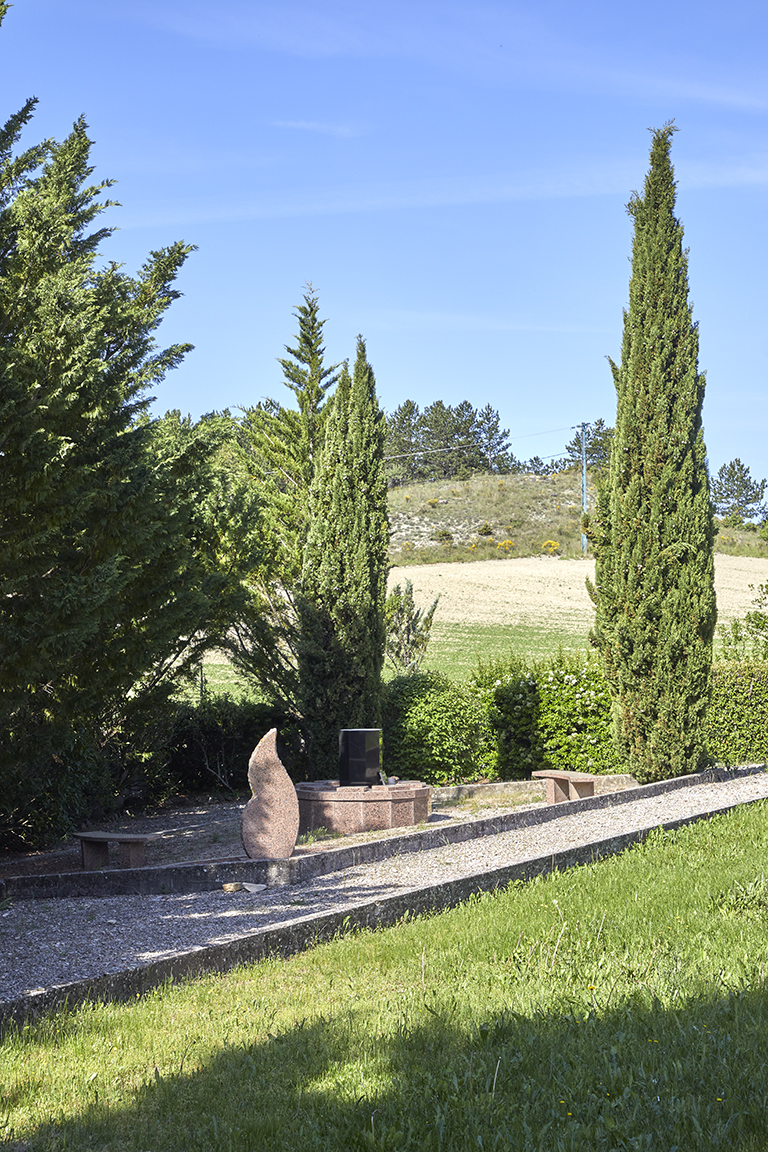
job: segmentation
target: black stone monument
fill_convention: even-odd
[[[346,729],[339,732],[339,778],[341,786],[360,785],[372,786],[380,784],[382,733],[380,729]]]

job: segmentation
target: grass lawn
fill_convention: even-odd
[[[423,669],[438,671],[455,680],[467,680],[476,671],[479,660],[504,657],[513,652],[533,663],[555,657],[560,649],[566,652],[584,653],[588,651],[588,630],[567,632],[560,630],[554,631],[548,626],[526,625],[444,624],[436,621],[433,627]],[[213,694],[228,694],[235,699],[247,698],[262,699],[254,687],[240,677],[233,667],[225,662],[210,662],[205,665],[207,688]],[[722,656],[722,641],[718,634],[715,640],[715,658]],[[196,685],[185,693],[191,699],[197,699],[200,690]],[[391,678],[391,673],[385,665],[385,679]]]
[[[126,1152],[389,1149],[393,1152],[482,1149],[591,1151],[627,1149],[754,1152],[768,1147],[768,998],[764,978],[768,956],[767,805],[761,803],[673,833],[655,832],[646,843],[612,859],[470,901],[448,913],[338,940],[286,961],[271,961],[235,973],[164,989],[132,1004],[93,1007],[54,1017],[5,1037],[0,1060],[5,1146],[17,1149],[94,1149]]]
[[[444,624],[436,622],[433,626],[424,666],[443,673],[455,680],[467,680],[477,669],[478,661],[507,656],[511,651],[533,662],[556,656],[560,647],[565,651],[586,652],[588,643],[587,632],[554,632],[547,626],[525,625]]]

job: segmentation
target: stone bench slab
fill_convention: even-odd
[[[544,779],[546,783],[547,793],[547,804],[561,803],[565,801],[585,798],[595,796],[595,783],[598,777],[594,774],[555,770],[538,770],[531,773],[533,777]]]
[[[119,848],[121,868],[145,867],[145,845],[150,840],[158,838],[158,834],[144,834],[112,833],[100,831],[74,833],[75,837],[80,840],[83,870],[96,871],[109,866],[109,843],[116,843]]]

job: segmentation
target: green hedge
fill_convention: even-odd
[[[482,667],[473,680],[483,698],[496,743],[496,769],[500,779],[527,778],[533,770],[549,768],[597,773],[616,773],[622,770],[613,747],[611,732],[610,696],[597,660],[561,655],[550,663],[529,667],[519,660],[496,661]]]
[[[397,677],[385,685],[383,697],[383,746],[384,768],[388,774],[421,781],[436,786],[495,778],[492,734],[480,696],[468,685],[451,681],[438,673],[416,673]]]
[[[608,774],[624,772],[612,743],[610,699],[598,659],[561,655],[550,662],[531,666],[515,658],[484,665],[469,684],[456,682],[436,673],[419,673],[397,677],[385,685],[383,699],[384,769],[391,775],[419,779],[436,786],[463,782],[528,778],[535,768],[554,768]],[[239,789],[247,786],[247,763],[254,745],[269,728],[276,727],[288,747],[298,746],[296,724],[281,712],[264,704],[233,701],[227,697],[209,697],[197,705],[182,705],[176,711],[172,732],[164,747],[164,770],[178,789],[214,788],[219,784]],[[768,759],[768,664],[716,664],[713,671],[713,695],[709,713],[709,748],[713,761],[732,764]],[[296,781],[303,778],[301,759],[286,755],[286,766]]]
[[[550,663],[529,667],[514,658],[482,667],[474,681],[483,699],[496,742],[496,771],[500,779],[524,778],[533,770],[546,767],[603,774],[620,773],[625,770],[612,744],[610,695],[598,659],[560,656]],[[745,663],[719,663],[714,666],[712,695],[708,716],[708,746],[712,762],[729,764],[768,761],[768,663]]]
[[[624,771],[611,742],[610,700],[598,661],[562,655],[550,663],[530,667],[515,658],[482,666],[470,684],[457,683],[433,672],[396,677],[385,686],[383,702],[384,767],[388,773],[437,785],[528,778],[534,769],[548,767],[610,774]],[[255,744],[272,726],[277,728],[286,746],[285,765],[295,780],[305,779],[296,723],[279,709],[224,697],[206,697],[198,704],[166,706],[151,725],[148,720],[114,736],[110,746],[99,750],[94,742],[74,737],[65,768],[78,770],[61,773],[62,765],[0,766],[0,843],[13,847],[49,843],[65,835],[96,806],[108,812],[120,796],[143,803],[187,790],[247,787],[247,764]],[[729,764],[768,761],[768,662],[720,663],[714,665],[712,698],[708,716],[708,746],[713,762]]]
[[[56,761],[19,765],[0,762],[0,846],[17,849],[51,844],[67,836],[83,821],[95,817],[101,819],[124,807],[131,809],[163,801],[179,793],[230,789],[235,792],[247,789],[247,763],[256,744],[270,728],[277,727],[285,747],[281,751],[286,768],[295,780],[306,779],[306,767],[298,754],[299,743],[296,723],[281,710],[259,702],[235,701],[226,696],[205,696],[199,704],[166,702],[135,717],[128,713],[127,722],[104,738],[99,731],[72,734],[71,744]]]
[[[713,690],[708,716],[708,752],[716,762],[734,765],[739,763],[768,761],[768,662],[744,662],[740,663],[716,663],[713,670]]]
[[[276,727],[288,752],[284,756],[286,767],[296,779],[303,778],[297,770],[291,750],[296,738],[296,725],[282,710],[267,704],[244,700],[236,701],[226,695],[204,697],[200,703],[178,705],[173,721],[173,728],[164,750],[165,770],[179,789],[199,790],[223,788],[237,791],[248,788],[247,773],[249,759],[257,743],[272,727]]]
[[[70,834],[78,824],[87,818],[95,807],[107,807],[113,790],[108,764],[100,754],[90,734],[73,730],[68,748],[54,759],[44,757],[35,762],[23,764],[0,757],[0,847],[13,850],[33,848],[56,842]]]

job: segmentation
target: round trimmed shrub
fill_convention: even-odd
[[[383,696],[383,725],[384,767],[387,774],[421,781],[436,786],[468,782],[495,777],[490,730],[482,703],[477,693],[469,686],[453,682],[438,673],[418,673],[397,677],[385,685]]]

